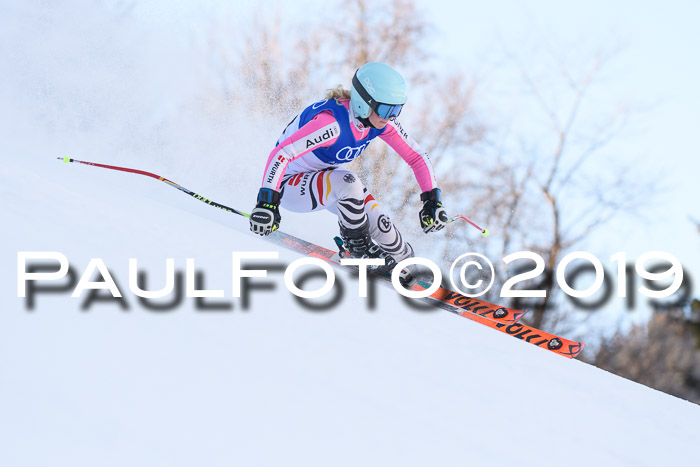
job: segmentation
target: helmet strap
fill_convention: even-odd
[[[357,118],[359,122],[363,124],[366,127],[376,129],[376,127],[370,122],[369,118],[365,118],[361,117],[358,116]]]
[[[368,117],[366,118],[360,117],[356,114],[352,104],[349,104],[349,112],[351,119],[355,119],[356,120],[362,125],[367,128],[372,128],[377,129],[370,122]],[[371,109],[370,112],[371,114]]]

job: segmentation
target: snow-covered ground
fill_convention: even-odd
[[[378,288],[375,310],[355,294],[355,280],[339,272],[346,291],[339,305],[328,311],[314,312],[296,304],[277,271],[261,281],[274,282],[275,290],[252,290],[250,309],[243,310],[239,299],[231,298],[231,251],[272,251],[271,245],[249,233],[244,219],[209,207],[151,178],[68,164],[49,158],[40,162],[8,162],[3,165],[0,192],[3,201],[2,300],[0,354],[0,466],[87,465],[540,465],[553,462],[571,465],[680,465],[692,458],[700,417],[698,406],[626,380],[575,360],[571,361],[441,310],[429,313],[410,310],[391,289]],[[17,294],[17,251],[58,251],[66,255],[79,278],[91,257],[103,259],[129,307],[126,311],[114,302],[93,302],[83,311],[84,298],[70,298],[71,290],[37,294],[33,312]],[[184,272],[186,258],[194,258],[208,289],[224,289],[225,298],[206,300],[232,306],[228,311],[198,310],[192,297],[168,311],[152,311],[140,305],[128,287],[128,258],[137,258],[153,290],[163,286],[165,258],[175,258],[175,270]],[[333,234],[332,218],[317,215],[315,228]],[[281,262],[288,263],[299,255],[279,250]],[[288,214],[288,229],[300,229],[294,216]]]
[[[121,3],[73,2],[6,2],[0,5],[0,54],[4,67],[0,77],[0,207],[0,467],[68,466],[393,465],[684,465],[694,458],[694,443],[700,424],[700,407],[575,361],[571,361],[444,311],[412,311],[392,289],[378,288],[374,309],[355,294],[357,280],[337,272],[346,294],[330,311],[312,311],[300,305],[285,288],[280,271],[252,283],[273,283],[274,290],[252,289],[248,308],[232,296],[232,251],[274,251],[273,245],[250,234],[245,219],[217,210],[150,178],[57,161],[64,156],[156,172],[221,203],[250,211],[265,156],[286,121],[263,126],[249,115],[239,115],[207,94],[219,76],[189,42],[207,37],[207,24],[155,10],[158,28]],[[79,279],[92,258],[101,258],[124,296],[123,302],[71,298],[73,287],[36,293],[33,308],[18,296],[17,253],[22,251],[63,253]],[[224,305],[220,310],[204,309],[192,297],[160,312],[144,307],[129,289],[128,258],[136,258],[152,290],[164,286],[166,258],[174,258],[176,271],[184,274],[188,257],[193,259],[207,289],[223,291],[224,297],[204,301]],[[329,246],[337,225],[331,215],[283,215],[283,230]],[[300,256],[281,249],[278,264],[287,264]]]

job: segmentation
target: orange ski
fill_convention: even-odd
[[[569,358],[574,358],[583,350],[585,343],[572,341],[518,322],[516,320],[526,312],[501,307],[494,310],[496,305],[474,299],[441,288],[432,295],[439,300],[451,300],[453,305],[463,308],[463,311],[456,313],[461,316],[505,333],[529,343]],[[505,320],[494,320],[498,315],[497,311],[502,308],[507,311],[515,320],[509,322]],[[430,285],[419,280],[412,290],[426,290]]]

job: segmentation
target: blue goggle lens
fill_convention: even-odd
[[[384,119],[388,119],[398,117],[402,109],[403,105],[404,104],[394,105],[379,103],[374,110],[380,118]]]

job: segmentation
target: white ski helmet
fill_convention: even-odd
[[[386,64],[378,62],[369,62],[358,69],[352,79],[351,98],[351,104],[357,116],[364,119],[368,118],[373,109],[380,118],[387,119],[398,117],[407,99],[407,87],[402,75]]]

